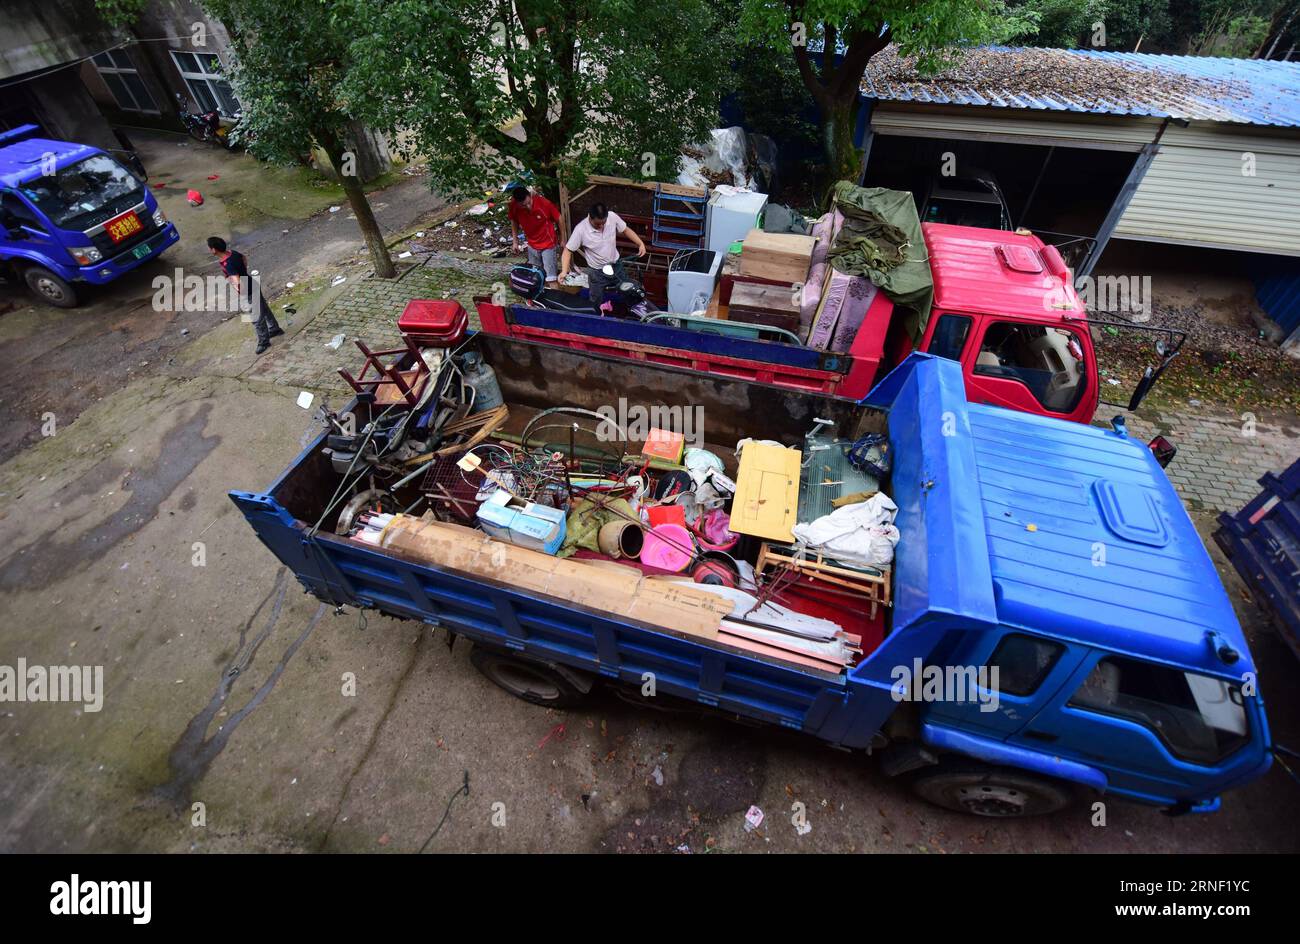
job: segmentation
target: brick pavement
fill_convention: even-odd
[[[1251,421],[1252,414],[1234,414],[1223,409],[1202,406],[1198,408],[1143,410],[1141,415],[1124,413],[1131,436],[1145,441],[1162,434],[1179,449],[1166,472],[1185,503],[1194,510],[1213,511],[1237,510],[1259,492],[1257,479],[1267,471],[1279,471],[1300,457],[1300,416],[1271,421]],[[1103,425],[1109,425],[1109,417],[1123,411],[1102,412],[1098,416],[1107,418]]]
[[[497,263],[471,262],[447,257],[439,266],[411,268],[393,281],[364,276],[316,316],[302,330],[258,359],[243,376],[323,393],[343,392],[349,389],[337,372],[341,366],[357,374],[363,360],[353,341],[360,338],[372,350],[390,349],[402,345],[396,322],[407,302],[413,299],[455,297],[469,311],[471,328],[479,327],[472,297],[491,293],[493,283],[506,281],[508,266]],[[338,350],[330,349],[329,342],[340,333],[347,337]]]

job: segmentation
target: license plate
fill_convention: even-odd
[[[132,252],[134,258],[139,259],[145,258],[150,253],[150,247],[147,242],[135,248]]]
[[[113,243],[119,243],[140,232],[143,228],[141,221],[133,210],[105,223],[105,230]]]

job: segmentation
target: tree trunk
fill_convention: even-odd
[[[831,98],[822,108],[822,143],[828,181],[828,186],[845,179],[857,182],[860,160],[860,153],[853,140],[857,115],[857,96],[855,88],[851,96]]]
[[[354,214],[372,260],[377,277],[388,279],[395,278],[397,273],[360,179],[354,175],[343,174],[343,151],[339,139],[329,132],[318,131],[315,136],[328,157],[339,178]]]
[[[833,54],[840,32],[833,24],[824,22],[821,73],[816,71],[805,46],[794,46],[794,56],[802,81],[820,110],[822,147],[828,186],[845,179],[858,182],[861,156],[853,141],[860,104],[860,85],[870,58],[890,43],[892,33],[883,23],[873,27],[857,27],[849,33],[845,52],[837,66]]]

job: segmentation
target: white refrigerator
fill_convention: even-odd
[[[707,208],[706,233],[706,248],[719,254],[719,258],[724,258],[731,243],[742,240],[750,230],[756,228],[768,200],[768,195],[750,192],[728,194],[714,189],[710,196]]]

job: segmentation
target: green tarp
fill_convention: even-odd
[[[906,325],[913,339],[918,340],[926,328],[933,299],[933,282],[926,248],[914,199],[911,193],[881,188],[864,188],[842,180],[831,191],[832,204],[844,217],[844,223],[829,249],[829,261],[836,271],[867,278],[899,306],[908,309]]]

